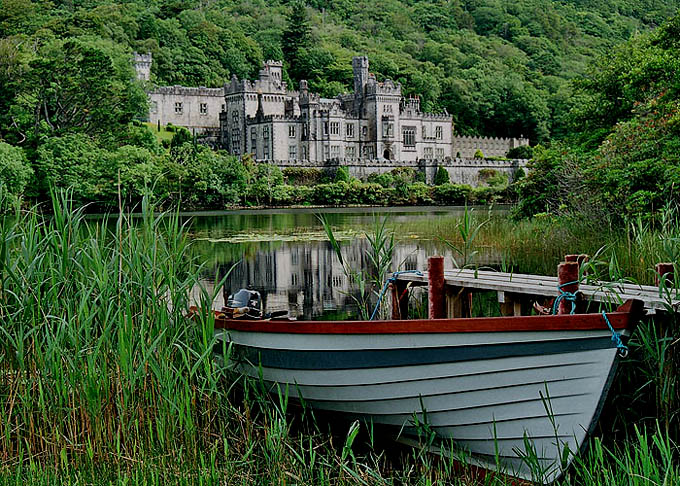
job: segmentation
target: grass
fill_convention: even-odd
[[[194,253],[185,229],[176,214],[160,215],[145,201],[142,218],[134,221],[122,213],[110,221],[88,221],[64,194],[54,197],[52,214],[43,214],[38,207],[1,218],[0,239],[0,484],[200,484],[294,484],[313,485],[480,484],[499,485],[511,483],[499,475],[476,479],[473,470],[414,448],[397,448],[369,425],[346,423],[292,405],[285,396],[267,397],[257,385],[233,376],[213,358],[213,322],[208,310],[213,296],[205,290],[198,296],[205,316],[192,322],[184,317],[191,292],[205,270]],[[653,323],[646,323],[634,340],[617,389],[604,414],[602,441],[596,438],[562,484],[679,485],[677,375],[667,372],[676,360],[677,323],[671,321],[662,335]],[[489,225],[485,225],[475,242],[490,242]],[[390,238],[376,222],[382,242]],[[217,352],[228,361],[230,349],[223,348]]]
[[[165,126],[161,125],[159,132],[157,124],[149,122],[143,122],[143,125],[147,126],[148,129],[155,135],[159,142],[165,141],[170,142],[176,132],[174,131],[168,131]]]

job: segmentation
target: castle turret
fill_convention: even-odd
[[[354,89],[355,97],[363,96],[364,92],[364,87],[368,81],[369,67],[368,58],[365,56],[358,56],[353,58],[352,62],[354,81]]]
[[[144,54],[140,54],[134,51],[134,64],[138,80],[146,81],[150,81],[150,74],[152,62],[152,56],[151,52]]]

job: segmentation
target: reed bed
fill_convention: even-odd
[[[0,229],[0,484],[139,484],[143,485],[282,484],[321,485],[470,484],[511,485],[502,475],[476,476],[473,470],[425,452],[423,448],[396,448],[368,424],[338,422],[335,418],[315,417],[313,411],[289,403],[286,396],[269,397],[257,383],[245,382],[229,373],[222,363],[229,360],[229,348],[214,349],[213,322],[208,311],[214,295],[204,289],[199,296],[202,318],[186,319],[191,291],[204,273],[177,214],[157,214],[145,200],[141,218],[134,221],[121,212],[114,221],[87,221],[81,208],[74,208],[67,194],[55,196],[50,215],[35,208],[4,217]],[[640,393],[658,407],[627,422],[609,420],[621,426],[614,438],[595,439],[563,484],[680,484],[676,427],[677,405],[664,406],[669,383],[655,379],[664,373],[671,344],[647,350],[662,338],[649,335],[638,340],[632,354],[651,375]],[[628,382],[627,393],[639,390],[637,383]],[[639,379],[633,372],[625,372],[624,377]]]

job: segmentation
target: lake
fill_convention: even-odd
[[[332,225],[336,239],[340,242],[344,259],[351,269],[356,271],[371,268],[367,253],[370,247],[366,234],[371,235],[376,224],[387,218],[386,227],[394,232],[395,246],[392,270],[405,270],[426,269],[428,256],[437,254],[445,256],[445,268],[453,267],[454,252],[432,231],[443,226],[454,228],[465,212],[465,207],[427,207],[401,208],[336,208],[249,210],[191,213],[191,236],[205,266],[202,283],[209,289],[227,275],[224,291],[219,293],[214,304],[217,309],[223,306],[227,296],[241,288],[248,288],[261,292],[266,312],[286,310],[293,316],[306,319],[317,318],[346,318],[356,314],[357,309],[352,292],[353,288],[317,216],[322,213]],[[481,251],[475,260],[481,264],[495,264],[499,258],[492,253]],[[502,214],[503,209],[494,209],[494,214]],[[477,212],[486,212],[487,208],[478,208]]]

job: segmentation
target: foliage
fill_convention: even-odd
[[[435,175],[434,182],[435,185],[438,186],[449,183],[450,181],[450,177],[448,172],[443,166],[439,166]]]
[[[290,167],[282,169],[282,173],[287,184],[292,184],[313,185],[321,182],[325,175],[321,170],[314,168]]]
[[[474,154],[473,157],[476,159],[484,159],[485,157],[481,149],[477,149]]]
[[[669,202],[677,203],[680,199],[677,188],[680,183],[680,90],[677,81],[677,73],[680,67],[680,43],[677,36],[680,14],[655,32],[636,37],[618,47],[613,54],[599,58],[591,67],[588,75],[576,82],[579,101],[570,114],[574,133],[572,143],[534,149],[533,172],[517,185],[520,198],[519,214],[529,215],[544,211],[557,212],[564,206],[571,211],[601,220],[604,213],[612,214],[619,223],[642,214],[657,214]]]
[[[337,182],[349,182],[350,180],[350,176],[348,167],[344,166],[339,166],[335,174],[334,181]]]
[[[506,154],[507,158],[514,159],[529,159],[533,158],[533,147],[526,145],[515,147],[509,150]]]
[[[33,174],[33,171],[27,161],[24,152],[21,148],[12,146],[4,142],[0,142],[0,185],[6,196],[11,198],[13,203],[22,195]]]

